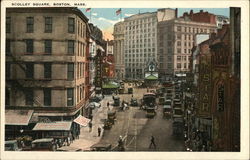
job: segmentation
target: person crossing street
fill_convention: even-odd
[[[153,145],[156,150],[156,147],[155,140],[154,136],[151,136],[151,141],[150,139],[151,142],[149,146],[149,150],[150,149],[152,145]]]

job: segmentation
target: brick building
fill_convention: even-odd
[[[79,134],[79,125],[73,122],[76,117],[82,113],[86,100],[89,95],[89,91],[88,62],[87,57],[89,53],[88,48],[89,31],[88,20],[84,14],[76,8],[10,8],[6,10],[6,92],[5,107],[6,115],[5,119],[6,133],[6,137],[15,137],[20,134],[19,130],[24,129],[23,134],[27,133],[39,122],[50,122],[64,121],[71,126],[71,133],[75,135]],[[23,116],[23,122],[17,118],[13,121],[12,116]]]

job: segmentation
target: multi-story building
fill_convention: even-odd
[[[124,22],[119,22],[114,25],[114,34],[113,32],[114,40],[113,49],[115,65],[115,75],[117,79],[123,79],[125,76],[125,71],[124,54]]]
[[[144,77],[144,69],[146,68],[146,64],[151,60],[156,60],[157,58],[157,14],[158,13],[155,12],[151,13],[144,13],[131,16],[132,17],[125,18],[124,22],[125,26],[125,44],[124,42],[125,68],[126,78],[137,79],[143,79]]]
[[[30,123],[35,124],[39,122],[44,122],[44,118],[48,122],[67,121],[66,125],[70,125],[72,130],[73,135],[79,134],[80,128],[73,120],[80,115],[83,110],[88,92],[89,86],[86,74],[88,71],[87,63],[89,30],[88,24],[88,20],[84,14],[76,8],[10,8],[6,10],[6,99],[5,103],[6,115],[6,136],[17,136],[20,128],[26,127],[23,133],[30,129]],[[13,120],[12,116],[17,117],[22,115],[25,118],[21,119],[17,118]],[[12,132],[7,132],[9,128]],[[48,130],[50,128],[42,128]],[[23,124],[22,120],[26,121]],[[27,112],[29,114],[23,115]]]
[[[217,27],[215,23],[206,23],[196,22],[192,21],[187,18],[178,18],[173,20],[163,21],[158,23],[158,41],[159,63],[159,71],[161,77],[165,77],[173,75],[177,73],[181,73],[189,71],[189,65],[190,65],[189,61],[191,54],[191,50],[195,41],[195,35],[201,33],[205,33],[209,34],[215,32]]]
[[[90,37],[89,50],[90,54],[89,59],[89,71],[90,76],[91,92],[90,94],[94,96],[95,92],[94,93],[95,87],[95,81],[97,72],[96,69],[96,61],[97,51],[98,49],[104,52],[103,46],[105,45],[105,41],[103,39],[103,35],[101,30],[96,26],[94,26],[91,22],[89,25],[91,32]]]
[[[124,48],[126,75],[127,78],[138,79],[145,79],[145,73],[144,69],[147,68],[147,64],[152,61],[158,63],[157,52],[157,27],[158,21],[167,20],[172,19],[176,17],[176,10],[172,9],[159,9],[157,12],[137,14],[127,18],[126,17],[124,21],[125,27],[125,39]]]

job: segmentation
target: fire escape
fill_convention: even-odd
[[[32,79],[27,79],[29,80],[25,79],[24,80],[16,79],[9,79],[11,80],[6,80],[6,85],[8,89],[10,88],[14,90],[15,91],[20,90],[18,91],[22,91],[26,96],[27,92],[27,88],[31,88],[33,86],[34,82],[34,80]],[[11,54],[7,54],[6,56],[6,60],[8,56],[9,57],[13,60],[11,61],[13,64],[17,64],[24,72],[25,74],[27,71],[26,67],[24,67],[20,59],[22,58],[18,57],[17,57]],[[33,96],[32,100],[34,104],[32,106],[35,104],[36,106],[40,107],[44,106],[39,102],[38,98],[40,98],[37,96]]]

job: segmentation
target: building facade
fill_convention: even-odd
[[[216,15],[216,22],[217,28],[221,29],[224,24],[229,24],[230,22],[229,18],[225,16],[220,15]]]
[[[89,72],[87,59],[88,53],[88,39],[89,33],[88,24],[88,20],[82,12],[76,8],[12,8],[6,10],[6,103],[6,111],[10,112],[19,110],[22,111],[32,110],[32,119],[36,119],[33,123],[41,122],[44,118],[48,121],[71,121],[73,127],[72,134],[79,134],[79,125],[73,122],[76,117],[81,114],[85,104],[89,89],[88,78],[85,74]],[[10,117],[6,116],[7,122]],[[6,126],[14,124],[6,124]],[[21,125],[16,122],[16,125]]]
[[[192,52],[191,51],[195,42],[195,38],[196,34],[204,33],[209,34],[216,32],[216,26],[215,24],[195,22],[188,19],[180,18],[159,22],[158,27],[158,41],[159,63],[160,77],[166,77],[170,75],[174,75],[178,73],[184,73],[189,71],[189,64],[190,66],[189,60]]]
[[[157,14],[158,13],[155,12],[151,13],[146,13],[134,15],[125,19],[124,22],[125,34],[124,53],[125,59],[124,57],[125,63],[125,73],[126,78],[135,79],[143,79],[144,77],[144,69],[149,61],[150,60],[156,60],[157,58]]]
[[[115,65],[115,75],[117,78],[118,79],[124,79],[125,75],[125,71],[124,54],[124,31],[125,33],[124,26],[124,22],[119,22],[114,25],[114,30],[113,34],[114,38],[113,45],[113,50]]]

